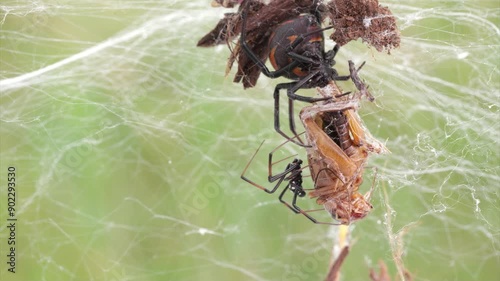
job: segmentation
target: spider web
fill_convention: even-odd
[[[262,140],[267,140],[247,173],[254,181],[267,186],[267,153],[284,141],[272,128],[272,90],[279,81],[260,78],[257,87],[247,90],[223,77],[228,53],[226,46],[204,49],[195,47],[197,40],[212,28],[226,10],[210,8],[208,1],[2,1],[0,23],[1,48],[0,112],[1,158],[1,280],[324,280],[339,227],[318,226],[288,211],[277,199],[240,180],[240,173]],[[368,168],[362,190],[368,190],[375,175],[374,212],[351,227],[352,249],[342,268],[343,280],[367,280],[369,268],[376,267],[378,259],[386,262],[392,275],[397,274],[394,259],[400,259],[417,280],[491,280],[500,274],[500,205],[498,193],[500,178],[499,80],[500,8],[497,1],[384,1],[397,17],[402,36],[401,48],[385,55],[354,41],[341,49],[337,58],[338,73],[348,73],[347,59],[367,63],[360,74],[376,97],[376,102],[362,104],[360,114],[373,136],[384,141],[392,154],[371,157],[370,166],[377,167],[377,176]],[[17,193],[16,274],[7,272],[7,169],[10,165],[16,167]],[[275,157],[295,155],[305,160],[303,149],[287,143]],[[351,89],[349,83],[338,83],[345,90]]]

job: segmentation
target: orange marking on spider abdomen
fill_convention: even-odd
[[[276,45],[274,48],[272,48],[269,54],[269,59],[271,63],[274,68],[274,69],[278,69],[278,67],[275,56],[276,51],[277,47]]]
[[[308,41],[309,42],[322,42],[323,40],[322,33],[319,33],[319,35],[313,36],[310,37]]]
[[[292,69],[293,74],[294,74],[298,77],[303,77],[307,75],[309,73],[305,71],[303,71],[301,67],[296,67]]]

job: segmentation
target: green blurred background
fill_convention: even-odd
[[[213,28],[226,9],[210,9],[210,1],[41,1],[1,1],[0,149],[1,153],[0,280],[324,280],[338,228],[315,225],[303,217],[295,215],[279,203],[276,195],[269,195],[240,180],[240,174],[262,140],[267,140],[248,172],[249,177],[265,186],[267,177],[267,153],[284,140],[273,129],[272,90],[278,81],[260,77],[257,87],[243,91],[242,86],[231,82],[234,71],[224,78],[225,65],[229,52],[226,46],[204,49],[194,47],[199,38]],[[361,74],[378,100],[373,104],[363,103],[360,114],[372,135],[385,142],[392,154],[371,157],[370,166],[378,167],[373,213],[351,227],[352,250],[342,269],[343,280],[368,280],[368,272],[381,260],[386,262],[392,275],[396,274],[393,256],[399,240],[403,243],[402,260],[416,280],[496,280],[500,274],[500,206],[498,189],[500,180],[499,111],[500,12],[499,1],[385,1],[397,18],[402,34],[401,48],[387,55],[354,41],[341,49],[336,63],[340,73],[347,73],[347,59],[367,63]],[[7,169],[15,165],[17,176],[17,274],[7,272]],[[276,157],[305,153],[298,146],[286,144]],[[369,190],[373,173],[368,170],[362,190]],[[346,82],[341,85],[346,91],[353,87]],[[304,206],[315,207],[314,202],[304,201]]]

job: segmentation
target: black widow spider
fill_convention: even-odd
[[[247,5],[242,12],[242,29],[240,39],[240,44],[244,52],[260,69],[264,75],[270,78],[284,77],[295,81],[287,83],[281,83],[276,86],[274,92],[274,127],[277,132],[287,139],[301,146],[306,146],[298,136],[295,129],[293,102],[295,100],[312,103],[331,98],[315,98],[298,95],[295,93],[302,88],[325,87],[329,82],[338,80],[345,81],[350,79],[351,75],[340,76],[333,67],[335,63],[334,58],[339,49],[339,45],[335,45],[333,49],[327,52],[324,51],[324,38],[323,31],[332,27],[320,29],[320,14],[302,14],[293,19],[283,22],[275,28],[269,39],[269,58],[276,71],[270,71],[266,66],[251,49],[246,40]],[[280,129],[279,110],[279,93],[280,89],[286,89],[289,101],[289,119],[290,127],[293,137],[289,137]]]
[[[302,167],[303,160],[295,159],[287,165],[284,171],[275,175],[272,174],[272,166],[277,163],[285,160],[291,157],[291,156],[274,163],[272,162],[273,154],[289,141],[285,142],[274,149],[269,153],[268,168],[268,181],[271,183],[277,182],[274,187],[270,190],[254,182],[244,175],[265,141],[263,141],[246,166],[241,175],[242,179],[256,187],[270,194],[272,194],[279,188],[283,181],[287,181],[287,184],[279,196],[279,201],[286,206],[296,214],[302,214],[315,224],[339,225],[339,223],[320,222],[308,214],[307,212],[321,211],[325,209],[308,210],[304,211],[297,204],[297,197],[303,197],[307,194],[302,186],[303,181],[302,178],[302,170],[309,166]],[[291,204],[283,200],[283,197],[288,189],[293,193],[293,198]]]

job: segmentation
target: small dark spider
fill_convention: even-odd
[[[246,40],[247,5],[242,12],[242,29],[240,39],[240,44],[245,54],[251,59],[264,75],[270,78],[284,77],[295,81],[287,83],[281,83],[276,86],[274,92],[274,126],[276,131],[287,139],[301,146],[306,146],[296,132],[294,118],[293,101],[297,100],[312,103],[330,98],[313,98],[295,94],[299,89],[304,88],[325,87],[329,82],[340,80],[345,81],[350,79],[351,75],[340,76],[333,67],[335,63],[334,58],[339,49],[339,45],[335,45],[332,50],[325,52],[323,31],[332,27],[321,29],[320,18],[319,14],[302,14],[291,20],[285,21],[275,28],[269,40],[269,58],[276,71],[270,71],[252,50]],[[280,128],[279,111],[279,93],[280,89],[286,89],[289,100],[289,121],[292,137],[287,136]]]
[[[263,141],[248,163],[241,175],[242,179],[260,189],[272,195],[281,185],[285,181],[289,182],[287,184],[279,196],[279,201],[282,203],[295,213],[304,215],[306,217],[311,221],[316,224],[339,225],[339,223],[320,222],[308,214],[307,212],[311,212],[325,210],[323,209],[308,210],[304,211],[297,204],[297,197],[305,197],[306,192],[302,186],[303,181],[302,178],[302,170],[308,166],[302,167],[303,160],[295,159],[287,165],[283,172],[273,175],[272,172],[272,166],[277,163],[272,163],[273,153],[283,146],[286,142],[272,150],[269,154],[268,171],[269,169],[268,181],[271,183],[277,182],[274,187],[270,190],[254,182],[246,177],[245,174],[248,168],[264,142]],[[283,197],[288,189],[293,193],[293,198],[291,204],[283,200]],[[288,157],[277,162],[279,162],[291,157]]]

